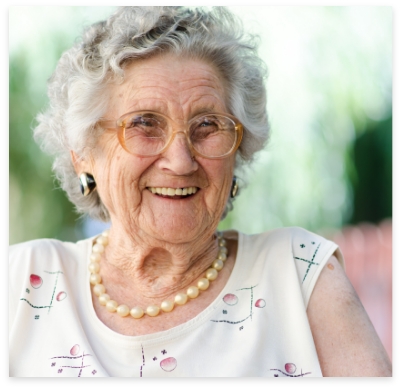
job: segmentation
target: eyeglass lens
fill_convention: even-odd
[[[131,115],[123,120],[123,124],[125,128],[124,137],[126,148],[137,155],[155,155],[162,151],[168,142],[169,142],[173,132],[171,123],[163,117],[152,113],[137,113]],[[214,157],[224,156],[230,152],[236,143],[237,139],[236,125],[230,118],[220,115],[215,115],[211,114],[202,116],[190,122],[189,133],[189,138],[192,145],[196,151],[205,156]]]

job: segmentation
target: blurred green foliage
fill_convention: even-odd
[[[365,221],[377,223],[386,218],[392,218],[392,117],[385,120],[377,122],[370,122],[364,132],[354,142],[352,150],[355,170],[357,173],[350,177],[353,184],[354,192],[353,213],[349,221],[354,224]]]
[[[40,151],[39,146],[33,141],[31,128],[34,124],[34,117],[43,107],[46,102],[45,96],[32,96],[28,93],[30,80],[27,71],[27,59],[23,52],[10,58],[9,85],[9,123],[10,127],[9,146],[9,163],[10,184],[9,188],[10,208],[10,243],[45,237],[50,237],[65,240],[76,240],[78,235],[75,228],[78,216],[73,211],[73,206],[67,199],[63,191],[57,187],[57,183],[53,179],[51,171],[51,158]]]

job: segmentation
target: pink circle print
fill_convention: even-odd
[[[266,303],[267,302],[263,299],[258,299],[255,304],[256,307],[261,308],[265,307]]]
[[[292,363],[286,363],[285,365],[285,369],[287,373],[291,374],[295,373],[296,369],[296,365]]]
[[[58,293],[56,297],[56,300],[59,301],[60,301],[64,300],[67,296],[66,292],[62,291]]]
[[[173,357],[169,357],[165,359],[164,359],[160,362],[160,366],[164,371],[169,372],[173,371],[176,368],[177,364],[177,360]]]
[[[76,356],[79,352],[80,350],[80,346],[77,344],[76,344],[71,348],[70,353],[71,355]]]
[[[232,294],[228,293],[230,294],[226,294],[223,298],[223,301],[228,305],[236,305],[238,302],[238,297],[236,295]]]
[[[42,278],[40,276],[33,274],[31,274],[30,277],[30,283],[32,287],[36,289],[41,287],[41,286],[43,282]]]

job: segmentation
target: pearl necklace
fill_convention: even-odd
[[[105,307],[110,313],[117,312],[122,318],[130,315],[134,318],[138,319],[144,316],[145,312],[149,316],[153,317],[158,315],[161,311],[168,312],[172,311],[175,305],[185,305],[189,298],[192,299],[198,297],[200,290],[204,291],[209,288],[209,283],[217,278],[218,272],[222,269],[227,258],[228,251],[226,247],[226,241],[223,237],[221,232],[217,232],[218,238],[219,250],[218,257],[212,262],[211,267],[205,272],[205,278],[198,279],[197,286],[190,286],[185,293],[179,293],[174,297],[174,301],[168,300],[163,301],[160,306],[154,305],[149,306],[144,310],[140,307],[135,307],[131,309],[125,304],[119,305],[115,300],[111,300],[103,284],[99,273],[101,256],[105,249],[108,243],[108,229],[97,238],[95,243],[92,248],[89,267],[90,275],[90,283],[94,285],[93,290],[94,294],[98,296],[100,304]]]

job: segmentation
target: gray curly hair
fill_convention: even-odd
[[[245,34],[240,21],[224,7],[215,7],[211,9],[164,6],[160,7],[122,7],[105,21],[95,23],[85,31],[80,41],[62,55],[55,70],[48,83],[49,107],[37,116],[38,125],[34,130],[34,137],[44,151],[54,156],[53,170],[62,188],[79,213],[86,213],[92,218],[108,222],[110,217],[96,190],[86,197],[82,196],[70,155],[70,149],[82,156],[95,144],[101,130],[97,123],[107,109],[106,89],[110,83],[119,83],[123,81],[125,66],[132,61],[168,52],[177,55],[209,61],[219,70],[227,86],[228,105],[231,113],[241,121],[244,127],[244,135],[236,156],[236,171],[253,160],[254,153],[262,149],[268,139],[269,128],[266,110],[266,93],[264,83],[266,67],[257,54],[257,40],[255,36]],[[228,199],[223,218],[232,208],[232,199]]]

